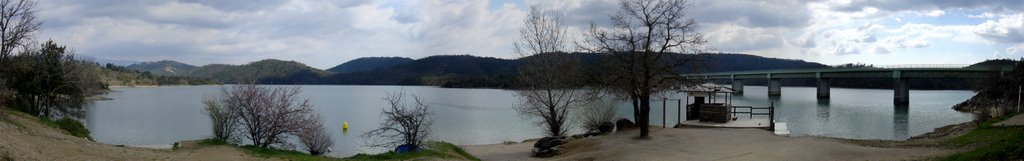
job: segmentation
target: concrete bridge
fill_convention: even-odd
[[[822,99],[828,99],[830,95],[829,83],[831,79],[854,78],[892,78],[894,81],[894,104],[899,105],[905,105],[909,104],[909,88],[908,79],[917,78],[988,78],[997,72],[1000,77],[1014,68],[1010,67],[999,67],[995,68],[985,67],[969,67],[966,65],[940,65],[927,64],[923,65],[896,65],[872,67],[838,68],[798,69],[767,70],[727,72],[698,74],[687,74],[681,76],[690,79],[721,80],[732,80],[732,87],[739,93],[743,93],[743,79],[769,79],[768,90],[768,96],[781,96],[781,79],[794,78],[813,78],[817,79],[817,98]]]

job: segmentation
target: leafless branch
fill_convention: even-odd
[[[403,90],[399,92],[389,92],[384,99],[391,107],[383,109],[381,114],[384,119],[379,128],[366,132],[360,136],[367,139],[367,146],[392,148],[397,146],[404,145],[410,146],[410,150],[417,151],[430,135],[430,127],[433,122],[432,114],[429,110],[429,107],[420,99],[414,95],[406,95]],[[412,99],[410,103],[407,96],[411,96]]]

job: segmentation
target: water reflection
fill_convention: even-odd
[[[823,119],[826,121],[828,121],[829,117],[830,117],[831,109],[829,105],[829,100],[827,99],[818,99],[817,106],[816,110],[817,114],[816,116],[821,119]]]
[[[905,105],[896,105],[894,108],[893,129],[894,135],[893,135],[895,139],[900,139],[900,140],[909,138],[909,106]]]

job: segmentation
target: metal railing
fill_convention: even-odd
[[[964,68],[970,66],[967,64],[891,64],[887,65],[877,65],[857,66],[855,67],[843,65],[832,65],[829,67],[838,68],[882,68],[886,69],[901,68]]]

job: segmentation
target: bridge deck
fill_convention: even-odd
[[[686,74],[682,77],[716,79],[745,79],[768,78],[839,78],[862,77],[888,77],[897,78],[928,77],[948,77],[971,78],[986,78],[990,76],[994,69],[983,67],[973,67],[971,68],[826,68],[804,69],[789,69],[767,70],[724,72],[701,74]],[[1011,68],[1003,68],[995,70],[1001,74],[1014,70]]]

